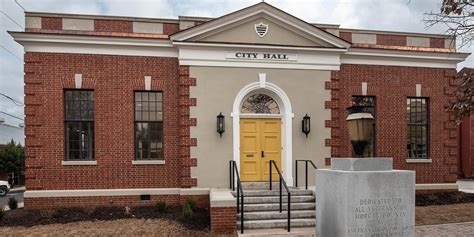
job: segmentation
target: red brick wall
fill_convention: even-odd
[[[445,48],[445,39],[441,38],[430,38],[430,47],[433,48]]]
[[[352,42],[352,33],[348,32],[340,32],[339,35],[339,37],[349,42]]]
[[[164,23],[163,26],[163,34],[166,35],[170,35],[175,33],[179,31],[179,24],[171,23]]]
[[[470,140],[471,146],[470,150],[471,158],[471,165],[472,175],[474,178],[474,115],[471,114],[470,118],[471,120],[471,129],[470,127],[471,135]]]
[[[132,21],[109,20],[101,20],[95,19],[94,22],[94,31],[101,32],[117,32],[132,33],[133,31],[133,25]]]
[[[54,17],[43,17],[41,18],[42,22],[42,29],[53,30],[61,30],[62,28],[62,18]]]
[[[197,181],[191,178],[189,168],[192,164],[189,154],[189,147],[197,142],[189,137],[189,126],[195,126],[196,121],[189,117],[189,107],[197,102],[189,97],[189,86],[195,85],[195,79],[189,78],[187,67],[178,67],[178,60],[173,58],[65,54],[41,53],[25,53],[25,62],[26,166],[26,186],[28,190],[93,189],[154,188],[189,187],[195,185]],[[61,166],[64,156],[63,89],[74,88],[74,77],[75,73],[82,74],[84,89],[95,89],[95,158],[98,164],[94,166]],[[166,165],[132,165],[134,154],[133,91],[144,89],[144,76],[152,76],[152,90],[163,90],[164,104],[164,154]]]
[[[387,35],[377,34],[376,37],[376,44],[379,45],[383,45],[402,46],[406,46],[406,36],[392,35]]]
[[[326,84],[326,88],[331,90],[331,101],[326,102],[326,108],[331,108],[332,121],[326,121],[326,126],[331,127],[331,139],[326,140],[326,145],[331,146],[331,157],[349,157],[352,153],[345,120],[347,116],[345,109],[351,105],[351,96],[356,95],[361,95],[361,82],[368,82],[368,96],[376,96],[376,157],[394,157],[394,168],[401,169],[416,170],[417,183],[434,183],[455,182],[457,178],[458,162],[458,149],[457,138],[458,134],[453,122],[445,111],[444,107],[448,100],[447,94],[456,88],[453,81],[456,73],[454,69],[419,68],[364,65],[342,65],[340,72],[332,72],[331,82]],[[406,163],[407,154],[406,147],[407,132],[406,111],[406,98],[410,96],[416,96],[416,84],[422,84],[422,96],[429,97],[430,115],[430,150],[429,155],[432,160],[432,164],[410,164]]]
[[[209,208],[210,204],[209,195],[182,195],[181,197],[180,195],[180,200],[179,204],[181,205],[185,205],[189,198],[195,201],[195,202],[198,207],[205,208]]]
[[[25,205],[25,209],[40,209],[68,207],[90,208],[108,206],[116,206],[123,207],[127,206],[131,207],[138,206],[151,206],[155,205],[157,201],[162,201],[171,206],[184,205],[187,196],[171,195],[152,195],[149,200],[140,200],[140,196],[111,196],[89,197],[65,197],[43,198],[26,198]],[[191,196],[196,202],[197,207],[202,208],[209,208],[209,195],[197,195],[195,196]]]
[[[236,207],[212,207],[210,212],[211,224],[211,230],[215,232],[222,233],[222,232],[226,233],[230,233],[234,231],[235,231],[237,218]]]

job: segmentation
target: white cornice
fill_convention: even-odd
[[[40,52],[63,53],[119,55],[161,57],[170,57],[179,58],[181,65],[236,67],[253,67],[324,70],[339,70],[340,64],[354,64],[441,68],[456,68],[457,64],[465,60],[470,54],[464,53],[429,52],[362,48],[325,48],[290,46],[238,44],[191,42],[172,42],[166,39],[157,39],[122,37],[110,37],[75,35],[68,35],[12,32],[11,34],[15,40],[24,46],[25,52]],[[233,50],[243,50],[262,52],[287,53],[298,54],[298,62],[257,62],[249,60],[235,60],[226,58],[226,53]]]
[[[259,3],[247,8],[229,14],[213,20],[201,25],[179,32],[171,36],[171,40],[176,41],[184,41],[205,33],[216,30],[227,25],[235,23],[259,14],[265,14],[282,22],[293,28],[295,28],[325,42],[336,47],[344,48],[348,48],[351,44],[327,32],[288,14],[266,3]]]
[[[310,51],[333,52],[345,52],[349,49],[341,48],[336,48],[316,47],[312,47],[290,46],[268,45],[237,44],[229,43],[219,43],[197,42],[181,42],[173,41],[172,44],[178,46],[193,46],[225,48],[241,48],[262,49],[287,50]]]
[[[376,65],[396,66],[417,67],[447,68],[456,68],[457,64],[465,60],[470,54],[468,53],[456,53],[434,52],[407,51],[399,50],[376,49],[350,48],[345,54],[341,55],[341,64],[353,64]]]
[[[14,39],[24,47],[25,52],[40,52],[63,53],[94,54],[119,55],[138,56],[173,57],[178,57],[177,49],[173,46],[169,40],[165,39],[157,39],[122,37],[85,36],[83,35],[67,35],[45,34],[34,33],[12,32],[11,34]]]
[[[347,49],[340,49],[314,48],[308,51],[308,48],[280,47],[271,46],[266,47],[251,45],[227,45],[218,44],[214,45],[204,44],[185,44],[176,45],[179,49],[179,59],[180,65],[199,66],[232,67],[261,68],[274,68],[297,69],[328,70],[339,70],[340,62],[340,54],[344,53]],[[235,51],[245,51],[263,53],[276,53],[297,54],[297,60],[283,61],[227,58],[227,54]]]

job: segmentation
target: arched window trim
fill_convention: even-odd
[[[263,93],[256,93],[248,96],[244,100],[240,109],[240,112],[244,114],[280,114],[280,110],[278,102],[271,96],[267,94]]]

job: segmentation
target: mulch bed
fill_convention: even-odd
[[[121,207],[102,207],[89,210],[78,208],[64,208],[53,210],[33,210],[17,209],[6,212],[4,218],[0,222],[0,227],[7,226],[17,226],[30,227],[36,225],[43,225],[59,223],[66,223],[82,221],[113,220],[130,218],[145,219],[167,219],[176,221],[189,229],[196,230],[208,230],[210,223],[209,210],[198,208],[193,209],[193,214],[191,218],[187,218],[183,217],[181,207],[167,207],[165,211],[161,212],[157,211],[154,207],[146,206],[140,207],[132,208],[127,212],[125,208]]]
[[[448,192],[446,193],[424,194],[422,194],[416,195],[416,206],[421,206],[442,205],[458,204],[467,203],[474,203],[474,194],[469,193],[457,192]]]

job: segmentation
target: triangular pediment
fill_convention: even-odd
[[[343,48],[348,48],[351,44],[344,40],[274,7],[266,3],[262,2],[244,9],[234,12],[208,22],[177,33],[171,36],[171,40],[177,42],[201,42],[224,43],[253,44],[275,45],[303,47],[320,47]]]

